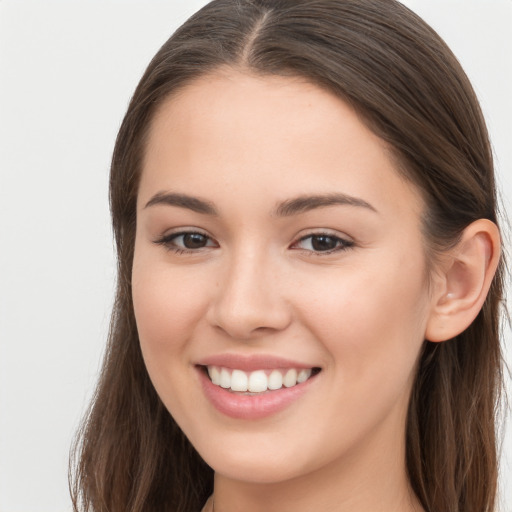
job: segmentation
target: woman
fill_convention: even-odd
[[[491,152],[485,126],[474,92],[455,58],[437,35],[416,16],[394,0],[214,0],[184,24],[156,54],[134,94],[118,136],[111,171],[111,205],[119,257],[118,291],[107,355],[97,392],[83,430],[74,489],[75,509],[199,511],[320,510],[353,511],[490,511],[494,508],[497,476],[495,414],[501,383],[499,323],[503,275]]]

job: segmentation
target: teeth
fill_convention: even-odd
[[[282,373],[277,370],[273,370],[269,376],[268,379],[268,389],[272,390],[276,390],[281,388],[283,384],[283,377]]]
[[[297,372],[295,369],[292,369],[288,370],[283,380],[283,385],[288,388],[293,386],[296,385],[297,381]]]
[[[231,377],[231,389],[234,391],[245,392],[248,388],[248,377],[246,373],[240,370],[233,370]]]
[[[268,384],[268,380],[266,375],[264,371],[255,371],[250,374],[248,381],[248,390],[251,392],[263,392],[267,390]]]
[[[210,378],[215,385],[220,385],[220,380],[221,382],[220,376],[220,372],[217,367],[212,367],[208,368]]]
[[[297,378],[297,383],[301,383],[305,381],[309,378],[311,374],[311,370],[307,370],[303,369],[299,371]]]
[[[229,371],[224,368],[222,368],[220,372],[220,386],[227,389],[231,387],[231,375]]]
[[[259,370],[251,372],[247,372],[237,369],[229,369],[221,367],[209,366],[207,368],[212,383],[221,387],[232,391],[241,392],[260,393],[269,390],[277,390],[283,387],[289,388],[306,381],[312,375],[312,369],[295,369],[281,370],[277,369],[271,370]]]

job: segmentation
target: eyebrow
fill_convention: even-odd
[[[345,205],[363,208],[378,213],[376,209],[369,203],[363,199],[341,193],[330,193],[332,194],[305,195],[290,199],[283,202],[279,203],[275,209],[274,215],[278,217],[286,217],[303,213],[314,209],[338,205]],[[160,192],[156,194],[146,203],[145,208],[157,205],[165,205],[174,206],[191,210],[197,213],[213,216],[218,216],[219,214],[213,203],[203,199],[185,194],[168,192]]]
[[[218,216],[218,213],[213,203],[196,197],[178,193],[173,193],[159,192],[150,199],[144,207],[147,208],[156,205],[166,205],[179,207],[188,209],[198,213],[213,216]]]
[[[341,193],[331,193],[333,194],[310,195],[306,195],[284,201],[277,206],[276,211],[276,215],[280,217],[285,217],[302,213],[319,208],[340,205],[345,205],[359,207],[378,213],[376,209],[369,203],[363,199]]]

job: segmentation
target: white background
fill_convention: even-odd
[[[0,512],[57,512],[70,510],[67,486],[67,458],[72,437],[92,391],[105,342],[114,287],[114,260],[107,199],[108,167],[115,136],[131,93],[151,57],[177,26],[205,1],[39,0],[0,0]],[[488,120],[506,207],[512,213],[512,0],[410,0],[406,2],[438,30],[458,56],[474,84]],[[504,439],[502,511],[512,512],[512,425]],[[511,332],[507,330],[506,344],[511,345]]]

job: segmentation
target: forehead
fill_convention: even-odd
[[[188,85],[164,102],[157,111],[150,128],[140,188],[142,199],[162,190],[181,188],[192,189],[199,195],[208,194],[214,202],[216,193],[242,195],[248,188],[261,194],[261,199],[284,200],[288,197],[308,193],[323,193],[335,191],[353,195],[364,195],[367,200],[378,203],[387,197],[407,196],[409,204],[418,212],[422,204],[418,191],[398,174],[396,162],[386,144],[363,123],[353,109],[334,94],[300,78],[273,76],[256,76],[231,70],[224,70],[205,76]]]

